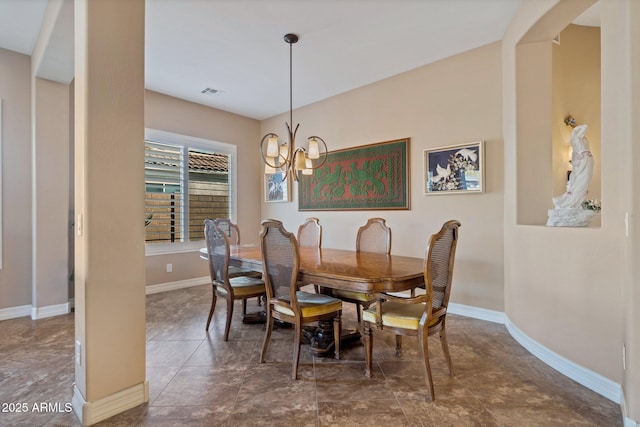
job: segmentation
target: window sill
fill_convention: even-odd
[[[195,252],[199,252],[201,248],[206,246],[205,240],[185,243],[167,243],[145,244],[145,256],[167,255],[172,254]]]

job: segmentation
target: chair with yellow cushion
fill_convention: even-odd
[[[259,362],[264,363],[275,319],[295,325],[294,330],[292,379],[297,379],[303,325],[320,320],[333,319],[334,326],[335,352],[335,358],[339,359],[342,301],[327,295],[311,293],[297,290],[297,283],[300,261],[297,242],[295,236],[284,228],[282,222],[275,220],[264,220],[262,224],[262,228],[260,237],[263,268],[263,277],[266,285],[267,303],[267,326]]]
[[[390,254],[391,250],[391,230],[386,224],[385,218],[370,218],[365,225],[359,228],[356,239],[356,252],[368,252],[386,254]],[[356,304],[357,318],[359,324],[361,321],[361,306],[366,310],[375,300],[375,295],[365,293],[334,289],[332,292],[333,296],[347,302]]]
[[[439,232],[431,236],[425,259],[424,279],[426,293],[412,297],[402,297],[385,294],[378,294],[378,300],[374,306],[363,312],[366,368],[364,374],[370,378],[372,370],[373,327],[390,331],[396,334],[396,355],[401,356],[402,335],[417,336],[423,357],[426,383],[431,401],[435,398],[428,351],[428,336],[438,333],[451,376],[453,376],[453,366],[446,338],[446,314],[450,295],[455,254],[460,223],[454,219],[445,223]]]
[[[265,295],[265,283],[261,278],[244,275],[230,277],[229,260],[230,254],[229,241],[225,232],[214,224],[213,220],[205,220],[205,231],[211,280],[213,291],[211,307],[206,326],[208,331],[215,308],[218,294],[226,298],[227,308],[227,315],[224,336],[224,341],[228,340],[235,300],[243,300],[243,314],[246,314],[246,299],[254,297],[260,297]]]

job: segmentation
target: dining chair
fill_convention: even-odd
[[[264,220],[262,224],[260,237],[263,268],[263,276],[266,288],[267,302],[267,326],[259,362],[264,363],[268,349],[275,319],[294,325],[292,379],[297,379],[303,325],[321,320],[328,320],[333,319],[334,329],[334,351],[336,360],[340,357],[340,345],[342,304],[340,300],[327,295],[311,293],[297,290],[297,282],[300,263],[297,240],[293,233],[288,232],[280,221],[274,220]]]
[[[214,219],[215,225],[224,231],[227,235],[229,239],[229,243],[232,245],[240,245],[240,230],[238,225],[232,222],[230,218],[225,218],[219,217]]]
[[[305,218],[305,222],[298,227],[297,235],[297,239],[299,247],[309,247],[320,248],[322,240],[322,227],[319,223],[319,219],[315,217]],[[316,293],[320,293],[319,286],[314,284],[314,289]]]
[[[205,219],[205,234],[206,236],[208,224],[210,224],[221,229],[227,235],[230,245],[240,245],[240,230],[238,225],[233,223],[229,218],[216,218],[214,219]],[[261,277],[261,273],[250,269],[237,266],[229,266],[229,276],[230,278],[242,276]],[[258,299],[258,305],[260,305],[260,299]]]
[[[402,356],[402,335],[417,336],[422,355],[429,398],[433,401],[435,397],[428,350],[428,336],[438,333],[451,377],[454,373],[452,361],[446,338],[446,316],[451,289],[455,254],[457,245],[460,222],[451,219],[443,225],[439,232],[431,236],[425,257],[424,269],[425,293],[412,297],[404,297],[383,293],[378,295],[376,305],[363,312],[365,349],[365,375],[370,378],[372,369],[373,327],[388,330],[396,334],[396,356]]]
[[[227,313],[224,336],[224,341],[228,340],[235,300],[242,300],[243,315],[246,315],[246,302],[248,298],[261,297],[266,294],[264,281],[256,277],[244,275],[230,277],[229,261],[230,255],[229,239],[224,231],[215,225],[212,220],[205,220],[205,231],[212,288],[212,302],[205,329],[208,331],[215,308],[218,294],[226,299],[227,307]]]
[[[391,250],[391,230],[386,224],[385,218],[370,218],[365,225],[358,229],[356,240],[356,252],[368,252],[386,254],[390,254]],[[369,308],[372,303],[375,302],[375,295],[359,292],[334,289],[332,295],[344,301],[356,304],[357,320],[359,324],[361,321],[361,306],[365,309]]]
[[[313,247],[320,248],[322,240],[322,227],[319,223],[319,219],[314,217],[305,218],[305,222],[298,227],[297,235],[298,245],[301,247]]]

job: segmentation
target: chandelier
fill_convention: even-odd
[[[306,175],[312,175],[314,169],[318,168],[325,163],[327,155],[327,147],[325,141],[317,136],[311,136],[307,138],[308,142],[307,148],[296,147],[295,139],[299,124],[293,128],[292,109],[293,90],[292,85],[292,47],[300,38],[295,34],[285,34],[284,41],[289,44],[290,52],[290,72],[289,76],[290,90],[290,100],[289,123],[285,123],[288,133],[288,140],[280,144],[278,135],[274,133],[268,133],[262,137],[260,144],[261,157],[265,165],[265,174],[273,174],[277,172],[284,172],[284,180],[290,175],[295,181],[299,181],[299,173]]]

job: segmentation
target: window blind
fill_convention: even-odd
[[[160,143],[146,140],[145,145],[145,227],[147,243],[170,243],[203,240],[204,218],[229,217],[230,190],[229,183],[229,155],[210,151],[165,143]]]
[[[185,209],[184,202],[184,151],[181,146],[145,141],[145,229],[147,242],[182,242],[184,238],[182,215]]]

